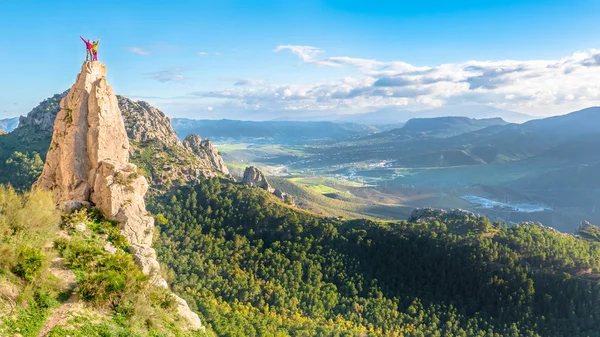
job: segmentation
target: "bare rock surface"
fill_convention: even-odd
[[[184,139],[183,144],[184,148],[193,153],[199,158],[204,161],[207,166],[213,168],[227,176],[230,176],[230,173],[227,168],[219,152],[216,147],[212,144],[210,140],[206,139],[202,140],[199,135],[194,134],[190,134]]]
[[[57,204],[67,208],[74,208],[81,205],[91,204],[97,207],[105,217],[119,222],[122,234],[128,239],[134,259],[142,271],[149,276],[152,283],[157,286],[168,288],[167,283],[160,274],[160,267],[154,250],[151,246],[154,229],[154,219],[147,214],[144,197],[148,190],[148,183],[144,177],[138,174],[137,166],[129,162],[129,141],[116,95],[106,81],[106,66],[99,62],[85,62],[75,83],[68,93],[60,102],[60,110],[56,117],[52,139],[42,174],[36,184],[38,188],[51,191]],[[190,328],[195,330],[203,328],[198,316],[190,310],[187,304],[179,309],[182,317],[188,321]]]
[[[264,175],[258,168],[253,166],[250,166],[245,169],[244,175],[242,181],[243,184],[252,187],[257,187],[265,190],[271,193],[273,193],[275,190],[269,183],[267,179]]]
[[[242,181],[242,183],[248,186],[253,187],[257,187],[265,190],[273,194],[284,202],[289,204],[294,205],[294,201],[291,195],[280,190],[272,187],[263,173],[257,167],[251,166],[246,168]]]

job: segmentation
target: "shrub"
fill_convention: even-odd
[[[39,248],[36,248],[28,246],[21,246],[18,250],[18,254],[16,263],[13,268],[13,272],[17,275],[31,282],[40,270],[43,264],[44,256]]]

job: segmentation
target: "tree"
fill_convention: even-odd
[[[13,152],[9,158],[5,161],[5,171],[8,173],[6,178],[13,187],[18,190],[28,190],[38,178],[40,176],[44,164],[39,154],[36,152],[29,153]]]

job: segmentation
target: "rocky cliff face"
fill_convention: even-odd
[[[166,146],[176,146],[180,143],[168,117],[161,111],[152,106],[146,102],[142,101],[134,101],[128,98],[121,96],[117,96],[120,110],[124,119],[129,139],[133,142],[142,143],[152,141],[157,141]]]
[[[27,116],[21,116],[19,120],[19,125],[16,130],[27,131],[30,137],[41,137],[52,134],[54,123],[56,116],[60,110],[60,101],[67,95],[68,91],[58,94],[46,99],[28,113]]]
[[[242,181],[242,183],[248,186],[253,187],[257,187],[265,190],[271,193],[273,193],[275,189],[271,187],[268,181],[262,172],[258,168],[251,166],[246,168]]]
[[[278,189],[274,189],[269,183],[267,179],[261,171],[257,167],[251,166],[246,168],[242,181],[243,184],[252,187],[257,187],[265,190],[273,194],[279,198],[283,201],[289,204],[294,204],[293,198],[288,194]]]
[[[119,106],[122,113],[130,142],[130,152],[133,162],[143,168],[155,189],[160,190],[173,184],[178,184],[190,182],[197,182],[200,178],[219,176],[231,177],[218,152],[213,148],[207,151],[198,151],[198,154],[183,144],[178,138],[171,125],[169,118],[162,112],[146,102],[140,101],[135,102],[122,96],[118,96]]]
[[[231,176],[219,152],[209,139],[201,140],[200,136],[195,134],[191,134],[186,137],[183,142],[183,146],[189,151],[193,153],[204,162],[209,163],[210,167],[214,167],[218,171],[226,175],[227,176]]]
[[[167,287],[167,282],[161,277],[155,251],[151,246],[154,229],[154,219],[147,214],[144,197],[148,189],[148,184],[145,178],[139,174],[136,165],[129,162],[129,141],[117,98],[106,81],[106,66],[99,62],[85,62],[76,82],[60,103],[60,110],[55,119],[52,139],[42,174],[35,186],[52,192],[56,203],[71,208],[75,204],[91,204],[97,207],[105,217],[118,221],[124,236],[129,240],[130,248],[138,265],[151,279],[156,286]],[[182,317],[186,318],[191,328],[196,329],[202,328],[198,316],[191,312],[184,301],[176,297]]]

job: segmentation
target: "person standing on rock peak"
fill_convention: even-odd
[[[86,61],[93,61],[92,50],[93,45],[92,44],[90,41],[91,40],[85,40],[81,35],[80,37],[86,45]]]
[[[97,54],[98,49],[98,45],[100,41],[100,39],[99,39],[93,43],[92,46],[93,61],[98,61]]]

